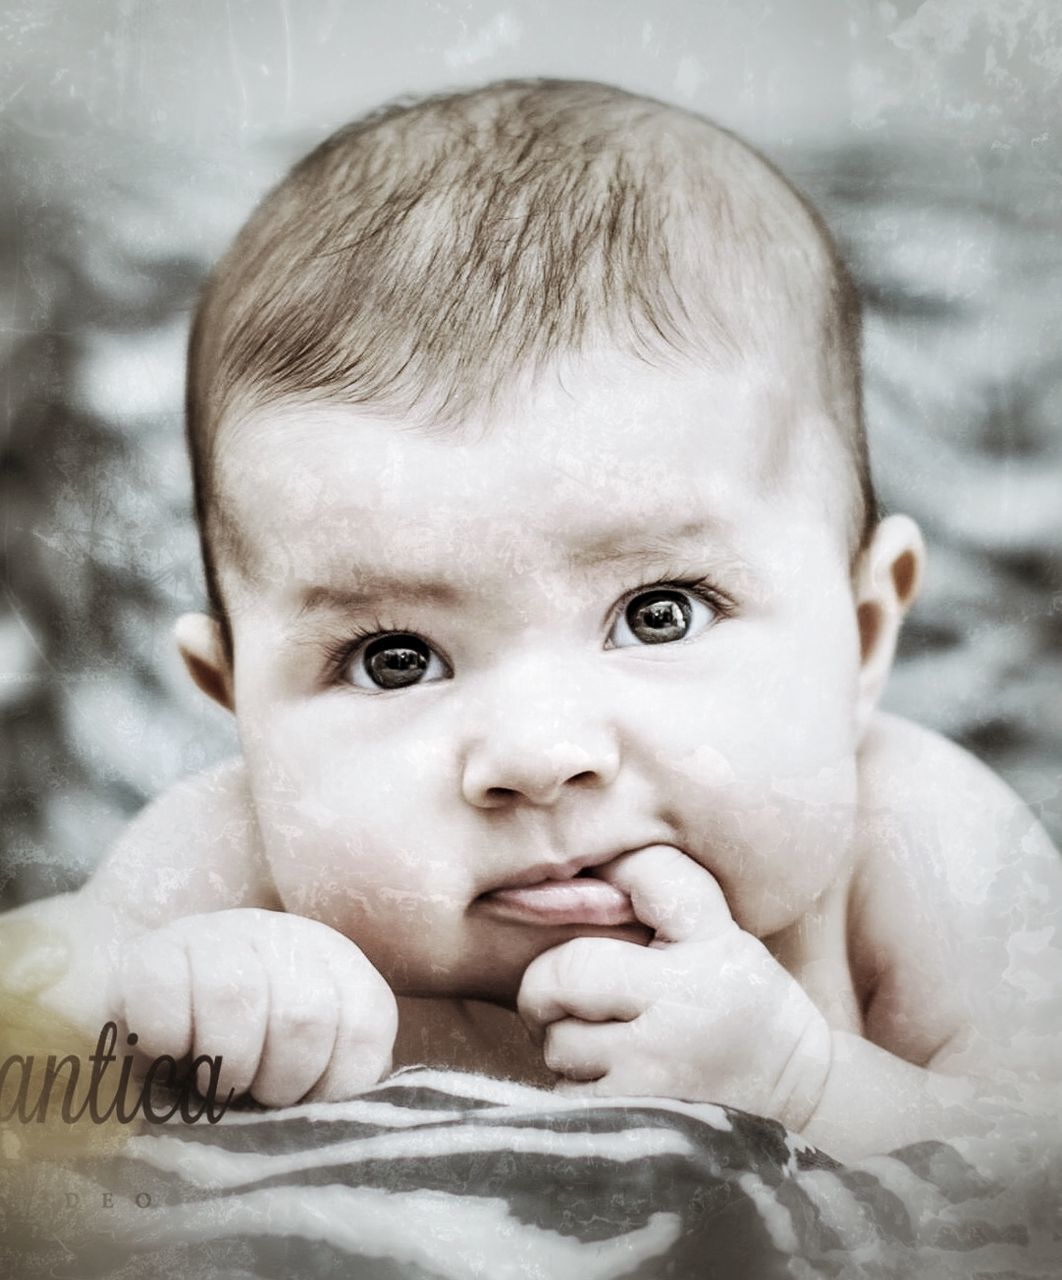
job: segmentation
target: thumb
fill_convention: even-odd
[[[676,943],[695,938],[713,937],[737,927],[718,881],[688,855],[672,845],[654,845],[621,856],[608,864],[595,869],[595,875],[614,884],[630,897],[634,912],[640,922],[655,930],[654,944]]]

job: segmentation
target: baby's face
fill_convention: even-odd
[[[655,843],[673,844],[716,877],[739,924],[765,939],[799,921],[847,869],[854,813],[859,641],[844,529],[841,477],[818,430],[778,421],[794,404],[769,395],[755,376],[662,371],[616,355],[571,364],[515,408],[461,438],[434,438],[346,407],[261,410],[226,437],[226,493],[261,564],[258,585],[227,583],[234,619],[236,712],[268,859],[286,908],[323,921],[353,938],[399,993],[464,995],[512,1002],[528,962],[564,939],[589,934],[646,942],[649,933],[577,881],[568,895],[529,887]],[[795,462],[771,479],[774,432],[796,432]]]

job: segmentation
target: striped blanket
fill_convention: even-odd
[[[1061,1240],[1037,1214],[980,1176],[948,1146],[929,1142],[844,1167],[770,1121],[715,1106],[648,1098],[575,1100],[481,1076],[411,1068],[347,1103],[305,1105],[272,1112],[231,1110],[216,1126],[170,1124],[132,1136],[119,1154],[64,1167],[21,1269],[4,1274],[72,1279],[183,1280],[464,1280],[468,1277],[602,1280],[621,1277],[768,1280],[774,1277],[1047,1277],[1062,1274]]]

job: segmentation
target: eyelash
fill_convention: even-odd
[[[718,613],[720,619],[731,617],[736,611],[736,605],[730,598],[719,591],[705,576],[665,576],[655,580],[641,583],[623,592],[610,616],[622,613],[637,596],[667,588],[683,590],[695,596]],[[430,643],[414,629],[398,625],[386,624],[377,616],[371,624],[353,627],[341,637],[324,640],[321,644],[327,684],[337,683],[346,664],[361,645],[369,639],[388,634],[401,634],[417,636]]]
[[[377,616],[370,625],[354,626],[335,639],[327,638],[320,644],[324,659],[325,677],[327,684],[337,683],[344,667],[356,651],[364,642],[377,636],[393,633],[415,635],[420,634],[406,627],[387,625]]]
[[[721,620],[730,617],[736,612],[736,604],[727,596],[718,590],[706,576],[684,576],[663,576],[653,581],[639,583],[621,594],[614,611],[617,614],[622,613],[636,597],[647,593],[670,588],[683,590],[695,596],[717,612]]]

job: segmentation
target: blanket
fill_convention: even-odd
[[[465,1280],[470,1277],[567,1279],[771,1280],[775,1277],[1044,1277],[1062,1274],[1062,1223],[982,1176],[945,1143],[928,1142],[844,1166],[775,1123],[719,1106],[652,1098],[573,1099],[484,1076],[411,1068],[349,1102],[301,1105],[278,1111],[230,1110],[218,1124],[166,1124],[139,1131],[115,1155],[89,1157],[56,1170],[35,1216],[34,1238],[2,1272],[14,1279],[84,1280],[194,1277],[198,1280]]]

